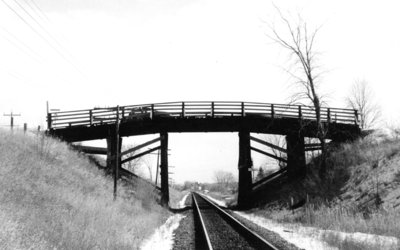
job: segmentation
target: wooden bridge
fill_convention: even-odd
[[[169,102],[163,103],[123,106],[47,113],[48,133],[69,142],[75,142],[99,139],[107,139],[107,148],[82,147],[83,152],[97,154],[107,154],[108,167],[116,166],[115,174],[118,178],[118,169],[121,169],[121,164],[157,150],[161,150],[161,184],[162,200],[167,203],[169,199],[168,182],[168,133],[175,132],[239,132],[239,193],[238,202],[240,206],[246,204],[249,196],[255,186],[263,182],[252,183],[250,170],[252,166],[251,150],[286,162],[288,166],[273,177],[283,173],[294,177],[305,170],[305,150],[318,150],[318,145],[308,145],[304,143],[304,137],[316,137],[317,127],[315,111],[311,106],[248,102]],[[321,119],[327,129],[326,138],[336,142],[341,142],[354,139],[360,135],[357,110],[333,108],[321,108]],[[122,137],[145,134],[160,134],[160,137],[121,153]],[[286,136],[287,148],[283,148],[250,136],[250,133],[278,134]],[[262,144],[283,152],[287,155],[287,159],[281,158],[252,146],[251,142]],[[130,154],[155,143],[159,145],[133,156]]]

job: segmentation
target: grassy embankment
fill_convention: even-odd
[[[145,238],[150,236],[154,230],[166,220],[168,212],[155,203],[151,197],[152,189],[143,185],[130,189],[127,187],[119,187],[118,199],[113,201],[112,179],[92,165],[86,157],[70,150],[66,144],[53,139],[42,136],[15,134],[0,130],[0,249],[137,249]]]
[[[349,232],[359,232],[396,237],[400,239],[400,140],[384,139],[380,141],[376,140],[372,137],[357,141],[349,144],[345,144],[329,153],[328,161],[328,176],[323,182],[318,176],[318,163],[308,165],[308,175],[305,180],[292,184],[280,191],[280,198],[275,202],[259,209],[257,213],[281,222],[298,223],[309,226],[313,226],[321,228]],[[287,208],[291,196],[297,201],[308,197],[309,202],[302,208],[294,212]]]

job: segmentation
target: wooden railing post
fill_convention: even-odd
[[[211,102],[211,117],[214,118],[214,113],[215,115],[214,111],[215,113],[214,108],[215,107],[214,104],[215,106],[214,102]]]
[[[328,108],[327,111],[327,122],[330,123],[331,121],[331,117],[330,108]]]
[[[182,103],[181,106],[182,104],[182,108],[181,117],[184,118],[185,116],[185,104],[183,101]]]
[[[92,110],[89,110],[89,118],[90,126],[92,126],[93,122],[93,115]]]
[[[245,115],[245,109],[244,102],[241,102],[241,116],[244,117]]]
[[[354,110],[355,116],[355,125],[358,125],[358,110]]]
[[[124,106],[122,107],[121,108],[122,111],[121,118],[123,118],[125,117],[125,107]]]
[[[53,114],[49,113],[47,115],[47,128],[50,129],[52,128],[52,115]]]
[[[24,135],[27,131],[27,123],[24,123]]]
[[[300,104],[298,107],[298,118],[301,119],[302,119],[302,108]]]
[[[116,115],[115,134],[115,150],[114,155],[115,153],[115,157],[114,164],[115,162],[114,169],[114,190],[113,194],[114,196],[114,200],[116,200],[117,196],[117,185],[119,176],[120,152],[120,145],[119,126],[119,121],[120,123],[119,114],[119,106],[117,106],[116,109]]]
[[[151,114],[151,119],[155,118],[154,117],[154,104],[151,104],[151,112],[150,116]]]
[[[274,104],[271,104],[271,118],[274,118],[275,117]]]

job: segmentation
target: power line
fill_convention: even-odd
[[[34,8],[30,3],[29,5],[29,0],[24,0],[29,7],[34,11],[39,18],[43,20],[46,19],[45,21],[48,23],[51,23],[51,21],[50,19],[42,9],[38,6],[34,0],[31,0],[32,4],[36,7]],[[57,43],[63,48],[64,48],[66,54],[73,60],[77,59],[66,49],[61,45],[63,44]]]
[[[50,21],[50,20],[47,16],[42,10],[36,3],[34,0],[31,0],[31,1],[35,7],[44,17],[49,23]],[[29,0],[24,0],[27,1]]]
[[[13,1],[31,18],[46,34],[62,49],[68,54],[65,50],[66,50],[50,32],[38,21],[16,0]]]
[[[35,7],[31,5],[28,0],[23,1],[26,3],[33,12],[35,12],[38,17],[42,20],[47,22],[51,22],[50,21],[44,13],[40,11],[38,7],[34,8]],[[35,4],[36,6],[36,4],[32,1],[34,6]]]
[[[34,0],[31,0],[31,1],[36,8],[36,9],[31,6],[28,1],[30,0],[24,0],[29,7],[43,20],[42,16],[46,19],[49,24],[51,21],[46,14],[36,3]],[[64,51],[71,59],[72,60],[74,60],[76,59],[58,40],[51,35],[51,31],[50,34],[46,30],[45,28],[46,33],[48,33],[50,37],[54,38],[53,39]],[[80,71],[79,67],[74,64],[73,61],[72,62],[73,64],[76,69],[83,75],[85,75]],[[37,9],[39,12],[41,14],[38,14]],[[17,0],[13,0],[15,1]]]
[[[71,61],[57,48],[45,37],[41,34],[23,17],[13,8],[4,0],[0,0],[23,22],[36,34],[41,38],[58,54],[67,62],[77,70],[80,74],[84,75],[78,67]]]
[[[64,52],[66,54],[70,57],[73,58],[73,57],[68,51],[46,28],[29,13],[17,0],[14,0],[14,1],[26,14],[30,16],[33,21],[41,28]],[[82,73],[78,67],[73,62],[68,59],[69,63],[82,74]],[[44,14],[43,11],[42,13]]]
[[[39,62],[40,62],[44,59],[30,47],[7,30],[3,27],[0,28],[11,38],[13,39],[11,39],[4,35],[1,36],[8,41],[8,42],[33,59]]]
[[[5,69],[5,70],[0,68],[0,70],[2,70],[7,73],[14,78],[22,82],[26,82],[24,78],[23,80],[24,76],[22,76],[19,74],[15,72],[13,72],[9,70]]]
[[[59,54],[63,57],[65,56],[56,48],[41,34],[26,20],[14,9],[6,2],[4,1],[6,0],[1,0],[13,13],[17,15],[19,19],[25,23],[32,31],[40,37],[50,46]]]

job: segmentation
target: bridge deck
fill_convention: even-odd
[[[171,102],[163,103],[125,106],[108,108],[98,108],[83,110],[57,112],[49,113],[47,119],[50,134],[61,137],[67,141],[80,141],[107,138],[110,129],[115,125],[118,113],[121,136],[125,136],[166,132],[233,132],[245,129],[251,132],[261,133],[282,134],[302,130],[305,136],[315,136],[316,127],[316,117],[314,108],[310,106],[289,105],[248,102]],[[328,138],[335,139],[342,139],[347,136],[357,136],[359,132],[357,111],[351,109],[321,108],[321,118],[323,122],[329,125]]]

